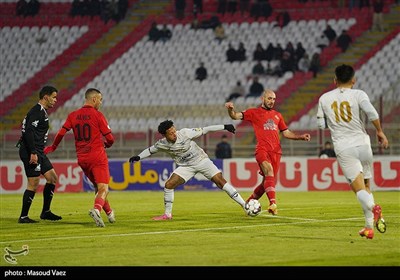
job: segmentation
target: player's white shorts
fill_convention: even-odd
[[[222,172],[217,167],[209,158],[205,158],[199,163],[195,165],[189,166],[180,166],[172,172],[178,175],[186,181],[184,182],[186,182],[196,175],[198,173],[202,174],[204,176],[209,180],[216,174]]]
[[[352,183],[361,172],[363,173],[364,179],[370,179],[372,176],[372,172],[373,154],[370,145],[361,145],[363,146],[352,147],[344,150],[337,154],[337,160],[342,170],[344,175],[349,183]]]

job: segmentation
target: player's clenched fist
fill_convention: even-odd
[[[129,162],[132,163],[133,163],[140,160],[140,157],[138,156],[131,156],[133,157],[129,158]]]
[[[235,127],[231,124],[226,124],[225,126],[224,124],[224,129],[234,134],[235,134]]]

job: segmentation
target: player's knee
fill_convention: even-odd
[[[55,173],[54,169],[52,169],[48,171],[44,174],[45,179],[46,177],[46,182],[50,184],[56,185],[58,181],[58,176],[56,172]]]
[[[37,189],[39,185],[40,179],[39,177],[32,177],[28,178],[28,184],[27,189],[32,191],[36,192]]]
[[[217,175],[213,177],[211,181],[216,184],[217,187],[221,189],[223,188],[223,186],[228,182],[221,176],[223,175]]]
[[[58,181],[58,176],[56,175],[57,176],[53,176],[46,182],[50,184],[56,185]]]
[[[175,188],[175,184],[170,181],[167,181],[165,184],[165,188],[168,189],[174,189]]]

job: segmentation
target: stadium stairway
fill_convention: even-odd
[[[63,103],[69,99],[97,75],[107,67],[126,50],[116,47],[127,35],[132,35],[133,31],[137,31],[138,35],[137,39],[143,37],[147,32],[142,27],[149,25],[149,21],[142,21],[146,18],[151,19],[151,15],[158,15],[163,13],[166,6],[170,5],[169,0],[158,0],[156,1],[140,1],[131,6],[124,20],[108,29],[108,32],[100,35],[97,41],[85,48],[82,52],[57,74],[53,77],[43,82],[43,84],[51,84],[56,86],[62,94],[60,94],[55,109],[63,105]],[[11,129],[18,127],[25,114],[34,103],[37,102],[37,91],[26,94],[28,96],[12,110],[1,118],[2,126],[0,132],[1,135]]]
[[[37,93],[42,85],[48,83],[65,67],[73,60],[79,58],[85,48],[86,48],[96,41],[102,34],[102,33],[107,31],[108,26],[105,25],[85,34],[77,40],[66,50],[38,72],[26,82],[23,84],[10,95],[5,98],[0,104],[1,111],[0,116],[3,125],[1,131],[5,131],[14,127],[21,122],[22,118],[30,106],[37,101]],[[63,96],[59,96],[59,101],[63,101]],[[57,85],[58,89],[62,85]]]
[[[384,46],[386,37],[392,37],[397,34],[400,24],[400,19],[398,16],[400,12],[400,6],[393,6],[389,13],[384,15],[385,26],[386,28],[384,32],[374,31],[370,30],[371,24],[367,25],[363,25],[364,29],[359,37],[354,40],[347,51],[343,53],[340,52],[331,60],[322,69],[315,79],[311,79],[305,84],[292,92],[290,98],[286,98],[279,106],[279,109],[289,123],[298,119],[316,105],[319,97],[323,92],[333,88],[333,74],[336,66],[345,63],[354,65],[357,70],[361,63],[365,62],[365,57],[369,57],[375,54],[378,50]],[[377,50],[376,46],[380,47]]]
[[[392,5],[390,12],[384,15],[384,18],[386,30],[384,32],[370,31],[372,23],[368,18],[362,18],[357,15],[357,21],[362,21],[348,31],[353,37],[353,41],[351,45],[345,53],[341,53],[340,49],[333,45],[328,46],[321,54],[321,64],[322,68],[317,77],[313,79],[304,74],[304,81],[297,85],[299,86],[287,84],[278,89],[278,93],[276,107],[283,115],[288,125],[292,122],[300,119],[305,114],[315,107],[321,94],[329,89],[333,88],[333,73],[336,66],[345,63],[353,64],[357,70],[366,59],[375,54],[378,50],[384,46],[388,38],[393,38],[399,32],[400,20],[398,16],[400,10],[400,6]],[[240,145],[254,145],[254,137],[251,135],[246,135],[241,140]],[[242,122],[239,126],[249,126],[249,122]],[[292,79],[289,83],[294,82],[299,79]]]

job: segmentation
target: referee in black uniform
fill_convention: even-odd
[[[43,206],[40,218],[44,220],[51,220],[53,221],[62,219],[63,218],[51,212],[50,207],[58,177],[50,161],[43,151],[48,136],[49,124],[47,109],[54,107],[57,100],[58,91],[55,87],[49,86],[45,86],[40,90],[39,97],[39,102],[34,106],[30,110],[25,117],[22,124],[22,135],[17,145],[19,148],[19,155],[24,165],[25,172],[28,180],[28,185],[23,195],[22,208],[18,223],[36,223],[37,221],[29,218],[28,213],[38,187],[41,173],[45,177],[46,181],[43,191]]]

